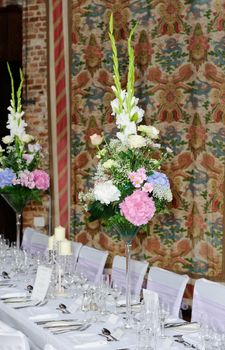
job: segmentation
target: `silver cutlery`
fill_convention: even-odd
[[[98,335],[103,337],[107,339],[106,340],[109,342],[114,340],[110,337],[104,334],[100,333]]]
[[[62,311],[62,313],[70,314],[70,311],[68,310],[66,305],[62,303],[58,305],[60,306],[59,307],[55,309]]]
[[[193,324],[198,324],[198,322],[191,322],[183,321],[185,322],[180,322],[174,323],[170,322],[172,323],[166,323],[164,326],[164,328],[170,328],[174,327],[185,326]]]
[[[86,324],[88,325],[84,325],[79,327],[73,326],[75,327],[69,327],[66,329],[51,330],[54,335],[68,333],[66,332],[80,331],[80,332],[84,331],[90,327],[92,325],[90,324]]]
[[[175,340],[174,341],[178,343],[182,344],[187,347],[194,349],[198,349],[197,348],[194,344],[192,344],[189,342],[184,340],[182,335],[176,335],[174,336]]]
[[[16,309],[19,309],[31,307],[41,306],[42,301],[38,301],[38,302],[30,304],[18,305],[17,307],[17,305],[12,308]]]
[[[48,323],[52,323],[53,324],[57,322],[57,323],[60,322],[75,322],[79,320],[77,319],[54,319],[50,320],[36,321],[33,321],[38,325],[43,325]]]
[[[5,279],[10,279],[10,278],[9,274],[5,271],[2,272],[2,277]]]
[[[106,329],[108,328],[103,328],[102,330],[102,334],[105,335],[106,335],[112,338],[114,341],[118,341],[117,337],[116,339],[111,333],[110,330]]]

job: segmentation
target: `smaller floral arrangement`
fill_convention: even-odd
[[[21,81],[15,97],[14,83],[11,71],[8,64],[9,75],[10,73],[12,91],[11,98],[11,103],[8,109],[9,113],[8,115],[7,128],[10,132],[10,134],[2,138],[3,145],[5,143],[5,148],[0,147],[0,193],[4,195],[9,195],[13,198],[14,206],[24,206],[28,200],[35,200],[40,201],[40,196],[42,191],[46,191],[50,185],[49,175],[44,171],[39,168],[41,157],[41,145],[35,141],[32,135],[26,133],[26,127],[27,125],[23,118],[24,112],[22,111],[21,98],[21,93],[23,82],[23,75],[21,70],[20,75]]]
[[[131,238],[137,231],[140,226],[144,227],[151,220],[155,213],[164,210],[168,202],[172,201],[172,195],[168,178],[161,170],[161,165],[171,156],[171,150],[167,147],[155,141],[159,138],[159,130],[153,126],[149,125],[140,124],[143,119],[144,114],[144,110],[138,107],[138,99],[134,95],[134,51],[131,45],[131,42],[135,27],[131,31],[128,41],[128,54],[129,58],[127,87],[124,91],[121,86],[118,65],[117,50],[113,33],[113,19],[111,15],[110,24],[110,30],[109,34],[111,41],[113,53],[114,71],[114,80],[115,86],[112,87],[116,97],[111,103],[112,111],[118,131],[115,137],[107,137],[95,134],[91,136],[91,141],[98,149],[97,155],[98,159],[97,169],[93,178],[93,187],[87,193],[80,192],[79,197],[88,213],[88,220],[93,221],[99,219],[107,226],[117,232],[125,234]]]

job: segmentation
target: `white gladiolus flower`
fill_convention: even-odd
[[[128,114],[124,111],[122,113],[117,115],[116,119],[116,123],[119,127],[128,125],[131,122]]]
[[[147,143],[145,138],[139,135],[130,135],[128,138],[128,144],[130,148],[140,148],[146,146]]]
[[[112,115],[115,115],[119,109],[119,101],[117,98],[112,101],[111,102],[112,111],[113,111]]]
[[[2,142],[5,144],[11,144],[13,141],[13,137],[8,135],[2,138]]]
[[[111,203],[112,202],[119,200],[120,196],[120,192],[118,188],[114,185],[113,184],[111,180],[105,182],[96,184],[94,187],[93,192],[95,199],[96,200],[100,201],[102,204],[106,204],[107,205]]]
[[[143,120],[144,112],[145,111],[137,106],[134,106],[131,111],[131,119],[136,113],[137,115],[137,121],[135,122],[139,123]]]

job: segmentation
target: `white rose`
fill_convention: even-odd
[[[22,136],[22,141],[26,143],[29,143],[34,140],[34,137],[32,135],[26,134]]]
[[[101,165],[104,167],[102,168],[109,169],[117,163],[113,160],[111,159],[109,159]]]
[[[111,180],[105,182],[96,184],[94,187],[93,192],[95,199],[99,201],[103,204],[105,204],[107,205],[112,202],[119,200],[120,196],[120,192],[118,188],[114,185],[113,184]]]
[[[90,137],[92,145],[97,146],[98,146],[102,143],[103,139],[104,138],[100,135],[95,133],[96,134],[91,135]]]
[[[146,139],[143,137],[139,135],[130,135],[128,138],[128,144],[130,148],[140,148],[146,146],[147,142],[146,144]]]
[[[4,137],[3,136],[2,140],[4,144],[11,144],[13,141],[13,137],[12,137],[8,135]]]
[[[145,134],[152,139],[158,138],[159,132],[160,131],[156,128],[152,126],[141,125],[138,127],[138,131],[139,131]]]

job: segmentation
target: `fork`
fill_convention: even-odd
[[[195,345],[188,342],[183,339],[182,335],[174,337],[176,338],[174,341],[184,345],[184,346],[194,349],[198,349]]]

